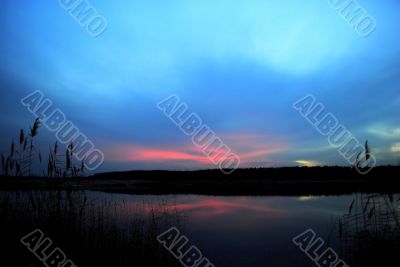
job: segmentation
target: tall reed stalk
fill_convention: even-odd
[[[23,129],[20,129],[18,143],[16,147],[14,140],[11,143],[9,152],[5,154],[1,153],[1,174],[7,176],[23,176],[27,175],[32,176],[33,172],[33,168],[34,156],[37,155],[37,161],[41,167],[43,161],[41,150],[35,146],[35,137],[37,137],[41,122],[39,118],[37,118],[29,129],[29,134],[26,134]],[[72,141],[66,147],[65,154],[60,154],[58,142],[57,141],[52,149],[51,147],[48,155],[47,166],[47,177],[76,177],[85,175],[85,167],[84,160],[81,161],[80,165],[75,165],[74,156],[74,145]],[[39,170],[43,172],[43,176],[46,176],[46,175],[44,170]]]
[[[32,157],[34,146],[34,139],[38,134],[38,130],[40,126],[40,120],[41,119],[37,118],[34,123],[32,127],[31,125],[30,132],[30,142],[29,159],[29,176],[33,175],[32,174],[31,169],[32,171]]]

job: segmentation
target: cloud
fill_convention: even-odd
[[[195,147],[189,140],[185,141],[179,141],[169,145],[148,145],[132,143],[121,143],[113,141],[108,141],[105,145],[105,151],[106,161],[129,162],[152,162],[155,166],[159,163],[169,162],[175,164],[180,164],[184,167],[191,163],[191,166],[196,166],[200,168],[206,168],[215,167],[209,157],[202,152],[201,148]],[[271,162],[270,158],[273,154],[288,150],[288,145],[274,138],[270,134],[251,132],[239,132],[237,133],[227,133],[218,135],[229,148],[240,157],[241,163],[248,167],[259,165],[260,162]],[[216,149],[212,155],[220,154],[218,152],[227,152],[224,150]],[[208,147],[204,152],[209,152],[216,148]]]
[[[367,131],[372,134],[381,138],[390,139],[395,138],[399,138],[400,136],[400,128],[379,127],[373,127],[375,128],[369,128]]]
[[[309,167],[319,166],[321,165],[318,161],[308,160],[296,160],[295,162],[299,164],[300,166]]]
[[[400,153],[400,142],[396,143],[395,143],[391,146],[390,151],[394,153]]]
[[[320,198],[321,197],[313,196],[301,196],[297,198],[299,201],[307,201],[316,200]]]
[[[100,38],[91,38],[53,1],[39,5],[31,1],[10,1],[4,1],[7,11],[0,23],[6,41],[0,43],[3,64],[0,68],[2,98],[0,108],[0,124],[2,128],[0,146],[7,147],[12,127],[16,131],[32,118],[19,104],[20,97],[35,89],[43,90],[79,128],[94,140],[109,139],[105,144],[106,160],[132,168],[157,168],[161,166],[191,168],[214,166],[156,107],[155,103],[175,92],[201,117],[242,160],[242,166],[310,165],[317,162],[308,159],[318,159],[321,164],[347,164],[343,158],[307,123],[293,111],[292,102],[307,94],[314,94],[347,127],[361,140],[368,137],[373,152],[380,151],[379,164],[387,164],[393,155],[391,145],[400,139],[398,112],[400,101],[398,92],[400,39],[397,35],[400,7],[396,1],[377,1],[367,0],[369,9],[379,21],[380,30],[373,33],[366,42],[331,9],[326,1],[311,0],[306,3],[294,0],[270,1],[259,0],[237,1],[138,1],[123,0],[117,5],[109,1],[97,1],[96,7],[110,22],[109,28]]]

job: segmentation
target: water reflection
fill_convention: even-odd
[[[33,228],[41,228],[66,249],[71,249],[70,254],[83,266],[91,266],[95,263],[117,266],[156,266],[172,267],[181,265],[162,248],[156,240],[156,236],[173,226],[177,227],[217,267],[274,266],[285,267],[316,266],[300,249],[291,242],[293,238],[306,230],[311,229],[339,254],[339,258],[343,259],[352,266],[377,266],[384,259],[390,262],[390,258],[400,249],[400,200],[398,195],[374,195],[360,194],[336,196],[301,196],[297,197],[275,196],[231,196],[167,195],[133,195],[104,193],[98,192],[36,191],[34,192],[0,192],[0,229],[5,229],[1,233],[7,244],[16,240]],[[20,257],[22,266],[33,259]],[[20,244],[15,244],[15,251],[21,249]],[[113,253],[102,253],[113,249]]]
[[[321,235],[328,238],[335,220],[346,210],[353,197],[352,195],[344,196],[314,197],[310,196],[294,197],[231,197],[190,195],[160,196],[146,196],[114,195],[99,193],[91,193],[94,198],[111,198],[130,203],[127,207],[134,206],[138,203],[147,203],[146,207],[143,212],[160,209],[167,210],[181,214],[185,219],[183,231],[202,251],[217,266],[222,267],[227,266],[234,267],[254,265],[259,266],[312,266],[312,262],[294,246],[291,241],[293,237],[307,229],[312,228]]]

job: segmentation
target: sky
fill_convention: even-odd
[[[60,3],[69,1],[21,0],[2,0],[0,6],[0,93],[0,146],[2,151],[8,149],[11,138],[16,138],[21,127],[27,128],[35,118],[20,102],[23,97],[38,89],[105,154],[105,163],[96,171],[143,169],[166,169],[181,170],[211,168],[215,167],[187,135],[157,108],[157,103],[171,95],[177,95],[241,160],[241,167],[307,166],[314,165],[349,165],[346,161],[328,141],[293,108],[293,103],[307,95],[313,95],[361,142],[367,139],[379,165],[400,163],[399,87],[400,77],[400,39],[398,34],[400,2],[395,0],[361,0],[357,2],[376,20],[376,29],[366,37],[362,37],[327,0],[282,0],[278,1],[264,0],[143,1],[129,0],[110,1],[102,0],[88,1],[107,22],[107,28],[98,36],[92,37]],[[46,148],[56,140],[55,134],[42,127],[37,140],[38,146]]]

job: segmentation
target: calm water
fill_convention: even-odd
[[[326,247],[330,246],[351,266],[375,266],[390,257],[396,257],[400,248],[400,195],[365,194],[334,196],[305,196],[297,197],[275,196],[235,196],[231,197],[190,195],[137,195],[102,193],[90,191],[69,193],[64,191],[35,191],[33,192],[0,192],[0,198],[3,209],[0,214],[8,227],[15,228],[17,236],[10,235],[8,242],[16,242],[15,249],[23,252],[23,248],[16,240],[22,235],[21,231],[39,227],[53,237],[67,250],[71,248],[71,253],[82,266],[92,266],[102,247],[107,251],[123,243],[126,251],[116,251],[108,257],[113,264],[116,256],[124,259],[140,246],[144,249],[132,259],[144,259],[161,256],[157,266],[182,266],[156,240],[156,236],[173,226],[178,228],[189,240],[189,245],[194,245],[217,267],[273,266],[285,267],[318,266],[293,243],[292,239],[310,228],[325,241]],[[143,227],[149,229],[144,236],[147,246],[139,245],[145,243],[131,241],[132,229],[139,229]],[[74,248],[82,244],[81,239],[86,239],[91,250],[93,256],[85,262],[87,254],[81,251],[86,247]],[[59,217],[65,211],[76,209],[78,213],[67,213]],[[140,228],[130,228],[132,221]],[[130,259],[121,266],[130,266]],[[72,233],[78,239],[68,239]],[[166,264],[165,259],[172,260],[172,264]],[[154,251],[151,257],[145,251]],[[2,235],[7,235],[9,231],[5,231]],[[89,225],[82,228],[76,226]]]
[[[338,218],[347,212],[355,195],[338,196],[304,197],[237,197],[206,196],[190,195],[153,196],[143,196],[89,192],[87,197],[98,200],[106,198],[111,201],[124,202],[126,209],[122,212],[132,212],[129,207],[136,207],[140,206],[145,207],[140,211],[145,213],[151,210],[161,209],[180,214],[183,219],[183,224],[178,227],[189,239],[192,244],[196,245],[211,262],[220,267],[269,266],[314,266],[316,265],[291,242],[293,238],[306,230],[311,228],[326,241],[334,243],[335,235],[329,234],[336,229]]]

